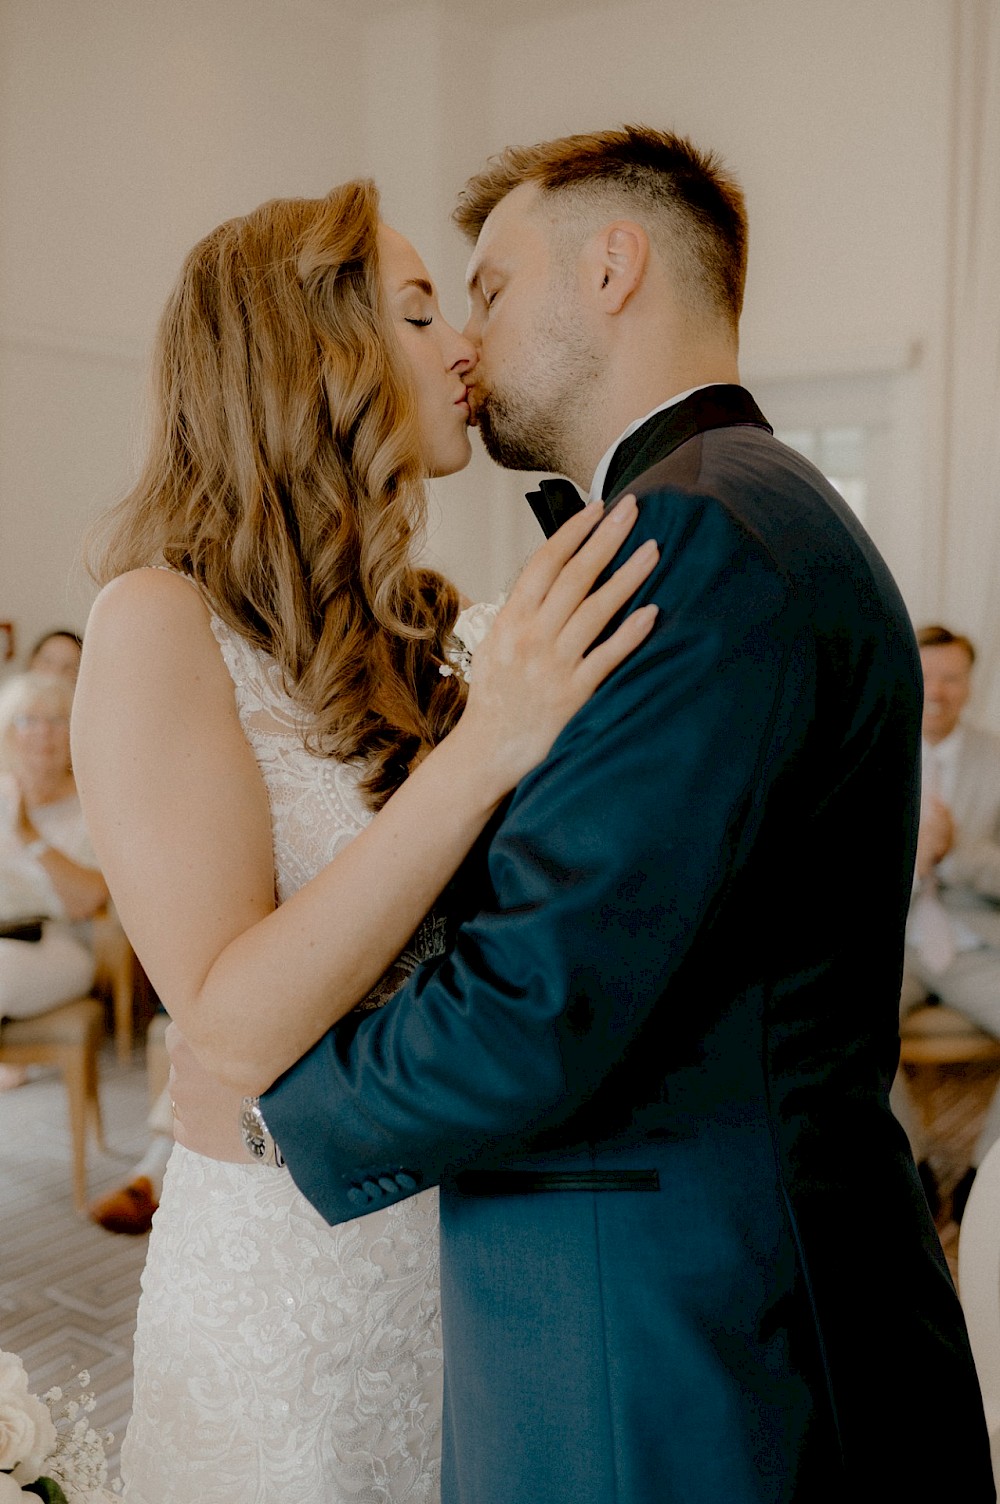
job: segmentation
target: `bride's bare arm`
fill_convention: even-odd
[[[367,828],[289,901],[275,908],[270,815],[265,787],[238,720],[233,687],[210,627],[206,605],[187,581],[166,571],[144,570],[117,579],[102,592],[92,614],[74,710],[73,758],[90,834],[126,930],[159,996],[208,1071],[251,1092],[263,1090],[369,991],[429,910],[506,792],[544,756],[556,735],[598,684],[646,635],[654,613],[634,611],[609,640],[587,655],[586,649],[655,564],[655,550],[638,551],[597,593],[585,593],[621,545],[635,512],[623,504],[588,538],[596,513],[577,516],[531,560],[476,660],[468,707],[453,732],[427,756]]]

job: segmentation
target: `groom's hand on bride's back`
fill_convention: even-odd
[[[246,1163],[250,1158],[241,1138],[240,1119],[244,1092],[219,1080],[203,1067],[176,1023],[170,1022],[165,1037],[170,1063],[169,1090],[173,1115],[175,1140],[186,1148],[213,1159]]]

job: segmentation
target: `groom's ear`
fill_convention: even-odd
[[[620,312],[642,283],[649,257],[649,238],[642,225],[626,220],[617,220],[602,227],[592,240],[589,271],[593,293],[602,312],[613,315]]]

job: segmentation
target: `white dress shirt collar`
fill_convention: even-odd
[[[725,383],[711,382],[692,387],[668,399],[640,418],[634,421],[614,440],[601,459],[594,474],[589,494],[588,500],[601,499],[608,471],[615,454],[622,443],[655,415],[681,402],[698,391],[713,385],[724,385]]]

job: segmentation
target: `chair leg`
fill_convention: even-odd
[[[113,988],[113,1004],[115,1041],[117,1058],[123,1063],[129,1063],[133,1048],[134,1016],[134,980],[130,964],[127,975],[116,976]]]
[[[942,1083],[942,1071],[938,1065],[926,1064],[917,1068],[925,1074],[925,1088],[920,1094],[920,1114],[923,1130],[930,1137],[935,1116],[936,1104],[935,1100],[937,1091]]]
[[[62,1068],[68,1096],[69,1122],[72,1141],[74,1203],[78,1211],[84,1211],[86,1204],[86,1128],[88,1111],[87,1096],[87,1064],[79,1054],[63,1062]]]
[[[86,1063],[86,1090],[87,1114],[93,1130],[97,1147],[102,1151],[106,1149],[99,1091],[98,1064],[96,1041],[93,1041],[87,1052]]]

